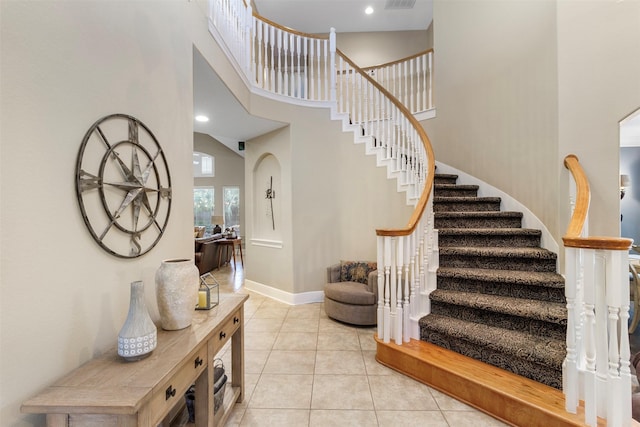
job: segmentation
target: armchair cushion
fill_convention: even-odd
[[[340,282],[355,282],[367,284],[369,273],[377,268],[376,263],[374,262],[348,261],[341,261],[340,266]]]

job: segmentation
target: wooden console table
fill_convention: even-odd
[[[144,427],[172,425],[172,419],[184,404],[184,394],[191,385],[195,383],[195,426],[223,426],[235,403],[243,401],[244,381],[244,317],[243,306],[249,295],[233,294],[228,295],[222,294],[219,305],[208,311],[195,311],[192,326],[178,331],[165,331],[158,327],[158,347],[145,359],[135,362],[127,362],[118,356],[115,349],[86,363],[23,403],[21,412],[46,414],[47,426],[56,427],[83,426],[87,427],[108,426],[128,427],[139,426]],[[226,367],[228,379],[222,408],[214,413],[213,390],[214,358],[230,339],[232,358],[231,371]]]

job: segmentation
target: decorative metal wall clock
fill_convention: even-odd
[[[89,128],[83,139],[76,162],[76,192],[81,212],[85,223],[95,241],[107,252],[120,258],[135,258],[149,252],[160,240],[168,223],[171,205],[171,180],[166,158],[157,140],[149,128],[136,118],[125,114],[113,114],[101,118]]]

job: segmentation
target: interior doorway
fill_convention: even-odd
[[[620,151],[620,209],[621,215],[620,236],[634,239],[634,245],[640,244],[640,108],[639,108],[621,121],[619,125]]]

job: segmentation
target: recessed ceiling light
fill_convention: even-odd
[[[208,122],[209,120],[210,119],[206,116],[202,115],[199,115],[195,117],[195,120],[199,122]]]
[[[368,14],[368,15],[373,13],[374,11],[373,7],[369,6],[365,9],[365,13]]]

